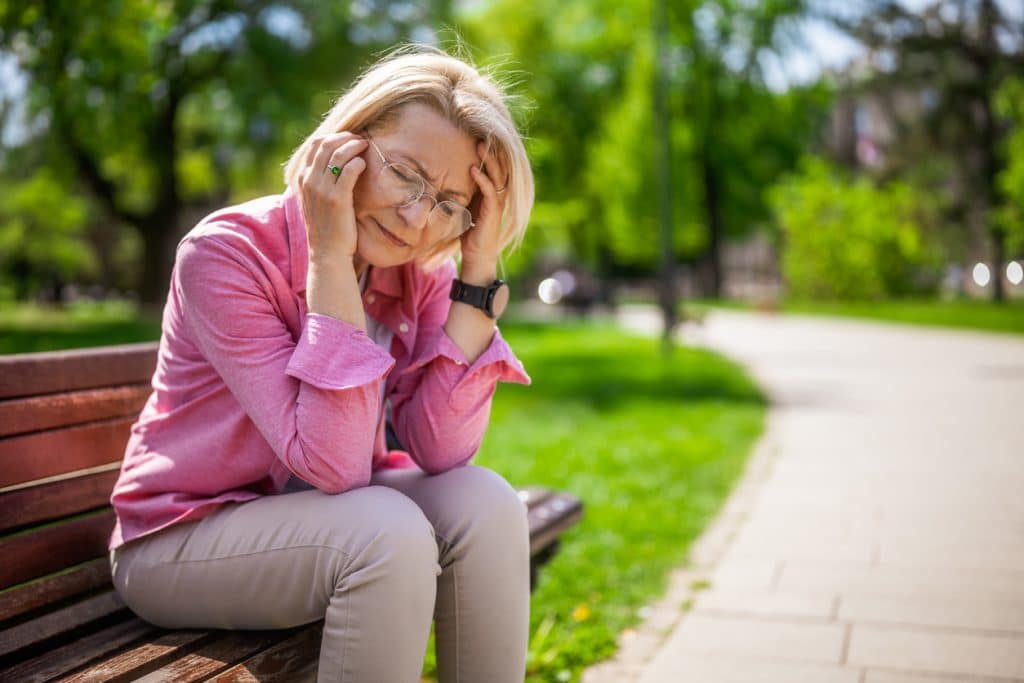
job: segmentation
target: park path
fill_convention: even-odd
[[[707,346],[744,364],[773,400],[767,428],[743,479],[717,520],[693,548],[693,566],[677,573],[669,597],[654,608],[645,625],[628,634],[618,659],[585,673],[584,682],[699,683],[877,683],[1024,682],[1024,338],[826,318],[715,311],[700,325],[688,324],[681,335],[686,343]],[[629,309],[620,318],[628,328],[654,333],[660,325],[651,309]]]

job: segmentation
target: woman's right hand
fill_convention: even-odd
[[[361,155],[368,144],[364,138],[349,132],[341,132],[312,140],[306,158],[306,169],[298,178],[299,195],[306,226],[310,260],[321,260],[336,263],[341,259],[354,259],[357,237],[353,204],[353,189],[366,164]],[[330,166],[337,166],[340,170],[338,176],[332,173]]]

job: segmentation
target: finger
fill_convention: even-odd
[[[471,172],[481,192],[486,198],[493,199],[497,197],[496,187],[488,175],[475,165],[471,167]]]
[[[299,188],[305,186],[312,178],[312,164],[322,142],[323,137],[316,137],[309,141],[303,161],[302,170],[299,175]]]
[[[345,193],[351,193],[359,176],[366,167],[366,163],[362,157],[357,155],[343,160],[338,156],[342,154],[340,149],[331,160],[332,165],[340,167],[341,171],[337,176],[333,176],[335,184]]]
[[[503,170],[502,166],[489,148],[484,142],[479,142],[477,150],[482,162],[481,167],[498,189],[502,190],[507,187],[507,177]]]
[[[342,132],[333,134],[326,136],[322,139],[310,166],[314,172],[322,172],[326,171],[329,161],[333,153],[347,144],[358,141],[365,144],[365,140],[360,137],[346,131]]]
[[[304,160],[305,171],[300,177],[306,180],[316,171],[323,170],[312,168],[317,155],[325,144],[333,144],[334,140],[345,135],[351,138],[359,137],[346,131],[343,131],[332,135],[320,135],[311,139],[307,148]]]
[[[318,153],[311,170],[315,173],[319,172],[326,182],[336,183],[340,176],[333,173],[331,167],[342,169],[351,161],[359,156],[365,149],[367,144],[365,140],[357,138],[351,138],[332,148],[332,143],[326,143]]]

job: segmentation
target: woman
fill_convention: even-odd
[[[495,278],[499,253],[522,238],[533,199],[532,177],[523,145],[498,88],[469,65],[437,51],[400,52],[370,68],[336,104],[285,165],[286,192],[213,213],[180,243],[166,306],[154,390],[133,430],[112,500],[118,520],[110,541],[113,584],[138,616],[164,627],[283,628],[325,619],[318,669],[318,681],[418,681],[432,617],[436,620],[438,670],[441,681],[521,681],[524,676],[528,619],[528,535],[524,507],[501,476],[468,464],[484,435],[497,381],[530,382],[494,324],[507,300],[506,285]],[[386,413],[407,454],[385,446]],[[462,253],[458,277],[451,256]]]

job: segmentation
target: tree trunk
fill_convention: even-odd
[[[705,255],[706,283],[705,295],[716,299],[721,297],[722,291],[721,248],[723,228],[722,224],[720,203],[721,193],[719,178],[711,158],[710,144],[705,143],[702,147],[701,164],[705,192],[704,205],[709,239],[707,251]]]
[[[143,242],[142,269],[139,285],[140,301],[143,307],[152,311],[160,309],[166,300],[178,237],[178,227],[181,210],[177,208],[161,215],[150,215],[140,230]]]
[[[675,257],[672,233],[673,211],[672,191],[671,144],[667,96],[669,89],[667,36],[668,22],[666,0],[654,0],[653,25],[655,56],[655,73],[653,94],[655,141],[655,177],[657,181],[656,191],[659,221],[659,248],[661,258],[658,297],[663,319],[662,348],[666,355],[673,348],[672,335],[677,322],[677,311],[678,303],[675,282]]]
[[[986,82],[980,102],[981,108],[980,144],[981,158],[983,216],[991,241],[993,264],[993,300],[1002,303],[1006,300],[1002,269],[1005,258],[1005,236],[994,218],[994,209],[997,195],[996,184],[1000,169],[998,125],[993,114],[992,101],[999,84],[992,79],[993,65],[996,60],[989,51],[995,50],[994,29],[996,10],[992,0],[983,0],[980,11],[981,39],[985,50],[980,64],[980,70]]]

